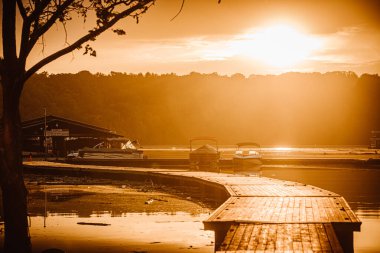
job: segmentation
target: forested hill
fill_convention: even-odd
[[[380,130],[380,77],[376,75],[364,75],[360,77],[350,72],[310,73],[288,73],[276,76],[251,76],[247,78],[239,74],[229,77],[216,74],[205,74],[193,73],[183,76],[172,74],[159,75],[151,74],[134,74],[112,73],[108,75],[90,73],[85,70],[76,74],[59,74],[49,75],[45,73],[34,75],[27,83],[23,94],[21,107],[23,120],[43,116],[44,107],[51,114],[111,129],[128,137],[138,139],[143,145],[154,144],[187,144],[190,138],[198,136],[215,136],[222,144],[232,144],[244,141],[253,141],[266,145],[368,145],[370,130]]]

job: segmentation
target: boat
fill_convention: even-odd
[[[98,144],[91,148],[85,148],[78,150],[77,154],[75,159],[88,160],[113,160],[136,159],[143,159],[145,158],[142,150],[137,149],[138,142],[125,138],[107,138],[106,140]]]
[[[235,152],[233,157],[233,161],[234,169],[240,170],[253,169],[254,169],[262,165],[262,156],[260,152],[261,148],[259,144],[252,142],[241,142],[243,143],[238,143],[236,144],[237,148]]]
[[[197,137],[199,138],[194,138],[190,140],[190,151],[189,156],[190,168],[194,170],[219,171],[219,167],[220,153],[218,149],[218,144],[216,139],[211,137]],[[208,142],[208,143],[203,145],[198,148],[194,148],[196,141],[199,145],[199,143],[203,143]]]

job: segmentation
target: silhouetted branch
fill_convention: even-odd
[[[178,12],[170,21],[173,21],[182,11],[185,1],[186,0],[182,0],[182,3],[179,11]]]
[[[124,18],[141,9],[143,10],[133,16],[138,15],[144,13],[154,2],[154,0],[146,0],[144,1],[140,1],[135,5],[124,11],[118,14],[115,14],[113,18],[107,22],[103,22],[102,25],[92,30],[86,35],[82,37],[72,44],[58,51],[43,59],[37,63],[28,70],[26,71],[24,79],[26,81],[34,73],[47,64],[68,53],[74,50],[79,48],[86,42],[92,40],[102,33],[110,28],[114,25],[120,20]]]
[[[25,64],[28,53],[28,47],[30,31],[30,22],[28,19],[24,19],[23,22],[21,37],[21,42],[19,52],[19,59]]]
[[[30,23],[35,22],[37,22],[41,14],[48,5],[49,5],[50,1],[51,0],[43,0],[39,1],[36,1],[35,8],[32,12],[28,17],[28,19]],[[29,5],[32,9],[33,5],[33,4],[29,2]]]
[[[74,1],[75,0],[66,0],[62,5],[58,6],[56,11],[53,14],[47,21],[47,22],[36,30],[33,31],[30,37],[28,52],[31,50],[41,35],[42,35],[48,31],[51,27],[60,17],[63,13],[64,10],[70,6]]]
[[[27,14],[24,6],[22,2],[22,0],[17,0],[17,3],[20,14],[25,22],[26,18],[27,20]]]
[[[42,47],[41,51],[44,56],[45,54],[44,55],[45,49],[45,38],[43,34],[41,37],[41,43]]]
[[[178,12],[170,21],[173,21],[182,11],[184,6],[185,0],[182,0],[181,6],[179,11]],[[221,2],[221,0],[218,0],[218,4],[222,3]]]
[[[2,31],[3,53],[4,61],[6,61],[7,66],[13,65],[17,61],[15,28],[16,30],[16,20],[15,16],[16,12],[16,5],[14,1],[3,1],[2,12],[3,17],[2,18]]]

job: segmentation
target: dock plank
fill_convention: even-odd
[[[229,186],[233,193],[237,196],[300,196],[304,197],[323,196],[338,196],[340,195],[325,190],[321,190],[318,188],[311,187],[304,185],[301,186],[297,185],[279,184],[275,183],[271,184],[267,184],[253,185],[237,184],[229,185]]]
[[[335,199],[331,200],[332,197],[314,197],[310,198],[300,197],[230,197],[231,201],[223,204],[223,208],[219,208],[211,214],[211,216],[204,222],[213,222],[217,221],[221,222],[232,221],[257,222],[280,223],[305,223],[328,222],[348,223],[357,222],[357,219],[347,219],[347,217],[355,217],[355,215],[351,209],[342,209],[341,205],[335,203],[342,203],[342,197],[334,197]],[[279,207],[279,203],[282,203],[281,207]]]
[[[255,224],[249,223],[234,223],[230,228],[220,248],[215,250],[217,253],[228,252],[297,252],[333,252],[342,253],[343,250],[336,236],[332,225],[328,223],[306,224],[295,223],[291,224],[287,223],[281,224],[275,224],[259,223]]]

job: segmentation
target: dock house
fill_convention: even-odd
[[[23,150],[24,154],[30,154],[37,155],[48,154],[51,156],[62,157],[66,156],[68,152],[74,151],[86,147],[92,147],[97,144],[108,138],[113,138],[124,137],[110,130],[92,125],[52,115],[47,116],[25,121],[22,123],[23,145]]]

